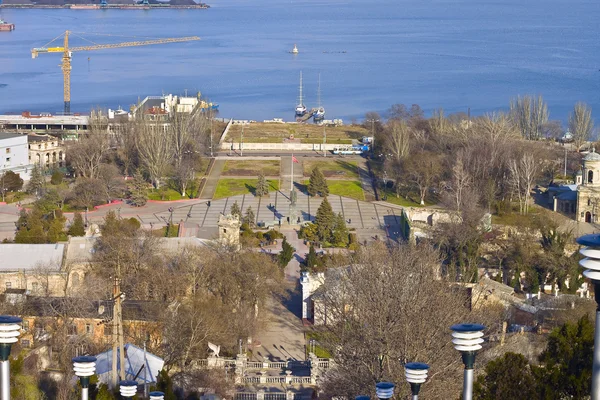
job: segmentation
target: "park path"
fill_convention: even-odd
[[[285,268],[285,296],[274,296],[268,300],[265,311],[265,317],[268,321],[266,329],[258,334],[257,338],[261,345],[253,350],[253,359],[257,361],[270,360],[278,361],[290,359],[305,360],[305,339],[301,316],[302,310],[302,304],[301,287],[299,282],[300,274],[300,264],[308,250],[307,246],[298,237],[296,231],[290,229],[282,230],[288,241],[296,250],[294,257]],[[271,252],[277,253],[282,249],[279,242],[277,247],[272,248]]]
[[[225,159],[215,159],[213,166],[208,175],[206,179],[207,179],[202,191],[198,197],[204,199],[212,199],[215,193],[217,186],[218,180],[219,180],[225,165],[226,161]]]
[[[369,202],[374,201],[378,198],[377,197],[374,189],[373,180],[368,168],[368,162],[358,162],[358,168],[359,176],[362,188],[364,193],[365,201]]]

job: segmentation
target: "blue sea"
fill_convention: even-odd
[[[316,106],[318,73],[321,77],[322,102],[329,118],[361,119],[368,110],[384,114],[392,103],[419,104],[428,113],[439,107],[450,113],[470,110],[474,115],[507,109],[511,97],[521,94],[542,94],[549,106],[550,118],[565,121],[575,102],[582,101],[591,105],[593,110],[600,113],[600,6],[596,0],[361,0],[209,0],[210,10],[126,10],[0,9],[0,17],[17,25],[14,32],[0,32],[0,113],[28,111],[54,113],[63,110],[60,54],[43,54],[32,60],[29,49],[45,45],[66,29],[73,31],[71,46],[93,43],[114,43],[141,38],[159,38],[198,35],[203,40],[194,42],[73,53],[72,90],[72,112],[86,112],[95,107],[125,109],[147,95],[200,93],[219,104],[221,117],[259,120],[277,117],[291,121],[298,94],[299,74],[303,70],[305,103],[309,107]],[[301,51],[298,55],[289,54],[295,43]]]

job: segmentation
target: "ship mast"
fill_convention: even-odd
[[[318,108],[321,108],[321,96],[320,79],[320,72],[318,75],[318,94],[317,92],[318,100]]]
[[[300,78],[299,95],[299,105],[302,106],[303,104],[303,85],[302,70],[300,73]]]

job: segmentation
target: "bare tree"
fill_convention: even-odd
[[[468,170],[465,168],[462,154],[459,153],[456,159],[456,161],[452,169],[452,180],[449,188],[453,198],[455,207],[457,211],[461,211],[462,206],[464,201],[463,196],[466,190],[471,186],[472,182],[472,178]]]
[[[325,399],[340,396],[351,398],[359,394],[373,394],[374,383],[384,379],[400,383],[404,378],[403,364],[417,360],[429,363],[433,372],[423,390],[426,398],[452,398],[460,392],[462,365],[452,346],[449,328],[452,324],[465,321],[489,322],[483,318],[484,312],[469,310],[467,291],[439,279],[440,259],[435,250],[427,245],[414,246],[404,245],[390,249],[381,244],[362,249],[352,257],[349,267],[337,269],[327,277],[321,291],[322,303],[316,308],[323,312],[326,318],[326,324],[316,327],[321,334],[321,343],[330,351],[336,365],[326,372],[321,387]],[[399,385],[398,399],[408,395],[408,385]]]
[[[594,123],[592,119],[591,108],[586,104],[582,102],[579,102],[574,105],[574,110],[570,113],[568,122],[569,130],[573,136],[574,144],[578,152],[585,143],[590,140],[593,129]]]
[[[164,125],[159,123],[148,123],[141,121],[136,124],[136,145],[138,152],[138,156],[141,164],[150,177],[155,188],[159,188],[161,179],[166,174],[171,162],[173,158],[173,141]]]
[[[535,182],[537,171],[537,165],[533,155],[525,152],[519,160],[513,159],[509,161],[510,181],[514,194],[516,195],[519,201],[519,206],[521,214],[527,214],[529,210],[529,203],[533,186]]]
[[[430,131],[431,130],[433,134],[439,135],[446,134],[448,127],[448,123],[444,115],[444,110],[440,108],[441,109],[434,110],[432,116],[429,120]]]
[[[97,178],[100,166],[110,150],[108,136],[106,132],[99,132],[92,128],[87,135],[82,135],[78,141],[69,145],[67,151],[67,160],[73,168],[77,174],[85,178],[89,178],[93,179]]]
[[[421,152],[413,155],[407,165],[407,170],[410,181],[415,185],[419,193],[421,206],[425,204],[425,197],[437,180],[438,183],[441,172],[441,168],[440,157],[434,153],[426,152]]]
[[[126,186],[122,176],[119,171],[118,167],[113,164],[102,164],[99,169],[98,174],[98,180],[101,185],[102,192],[107,203],[110,203],[113,198],[122,196],[125,190]]]
[[[548,108],[541,95],[536,98],[532,96],[514,97],[510,103],[510,114],[515,125],[525,139],[532,140],[538,140],[542,138],[543,126],[548,120]]]
[[[408,155],[410,146],[410,142],[411,130],[405,121],[395,119],[389,121],[384,128],[382,133],[383,145],[387,151],[391,152],[397,161],[399,161]]]

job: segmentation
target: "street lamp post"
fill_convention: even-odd
[[[395,385],[393,383],[389,382],[380,382],[376,384],[376,393],[377,397],[381,400],[389,399],[393,398]]]
[[[154,391],[149,393],[149,399],[152,400],[164,400],[164,393],[159,391]]]
[[[1,400],[10,400],[10,365],[9,358],[11,351],[12,344],[17,342],[20,333],[22,318],[11,316],[0,316],[0,384],[1,388],[0,395]]]
[[[405,375],[408,383],[410,383],[412,395],[412,400],[418,400],[418,395],[420,391],[421,385],[426,381],[429,368],[428,364],[416,362],[412,362],[405,365]]]
[[[600,400],[600,234],[589,234],[580,237],[575,241],[580,245],[585,246],[578,252],[586,258],[579,261],[579,265],[586,269],[582,274],[587,278],[591,280],[594,286],[594,296],[597,304],[596,313],[594,343],[592,379],[591,400]]]
[[[455,346],[455,349],[461,352],[463,364],[465,365],[463,387],[463,400],[472,400],[473,382],[473,371],[475,360],[476,352],[482,348],[481,343],[485,342],[482,338],[485,327],[479,324],[458,324],[451,327],[453,340],[452,341]]]
[[[136,381],[128,380],[122,380],[124,381],[120,381],[119,385],[120,391],[121,396],[127,399],[131,399],[137,392],[137,383]]]
[[[81,391],[81,400],[88,400],[89,396],[89,388],[90,376],[93,376],[95,374],[97,357],[89,356],[80,356],[72,359],[73,364],[73,368],[76,376],[80,377]]]

